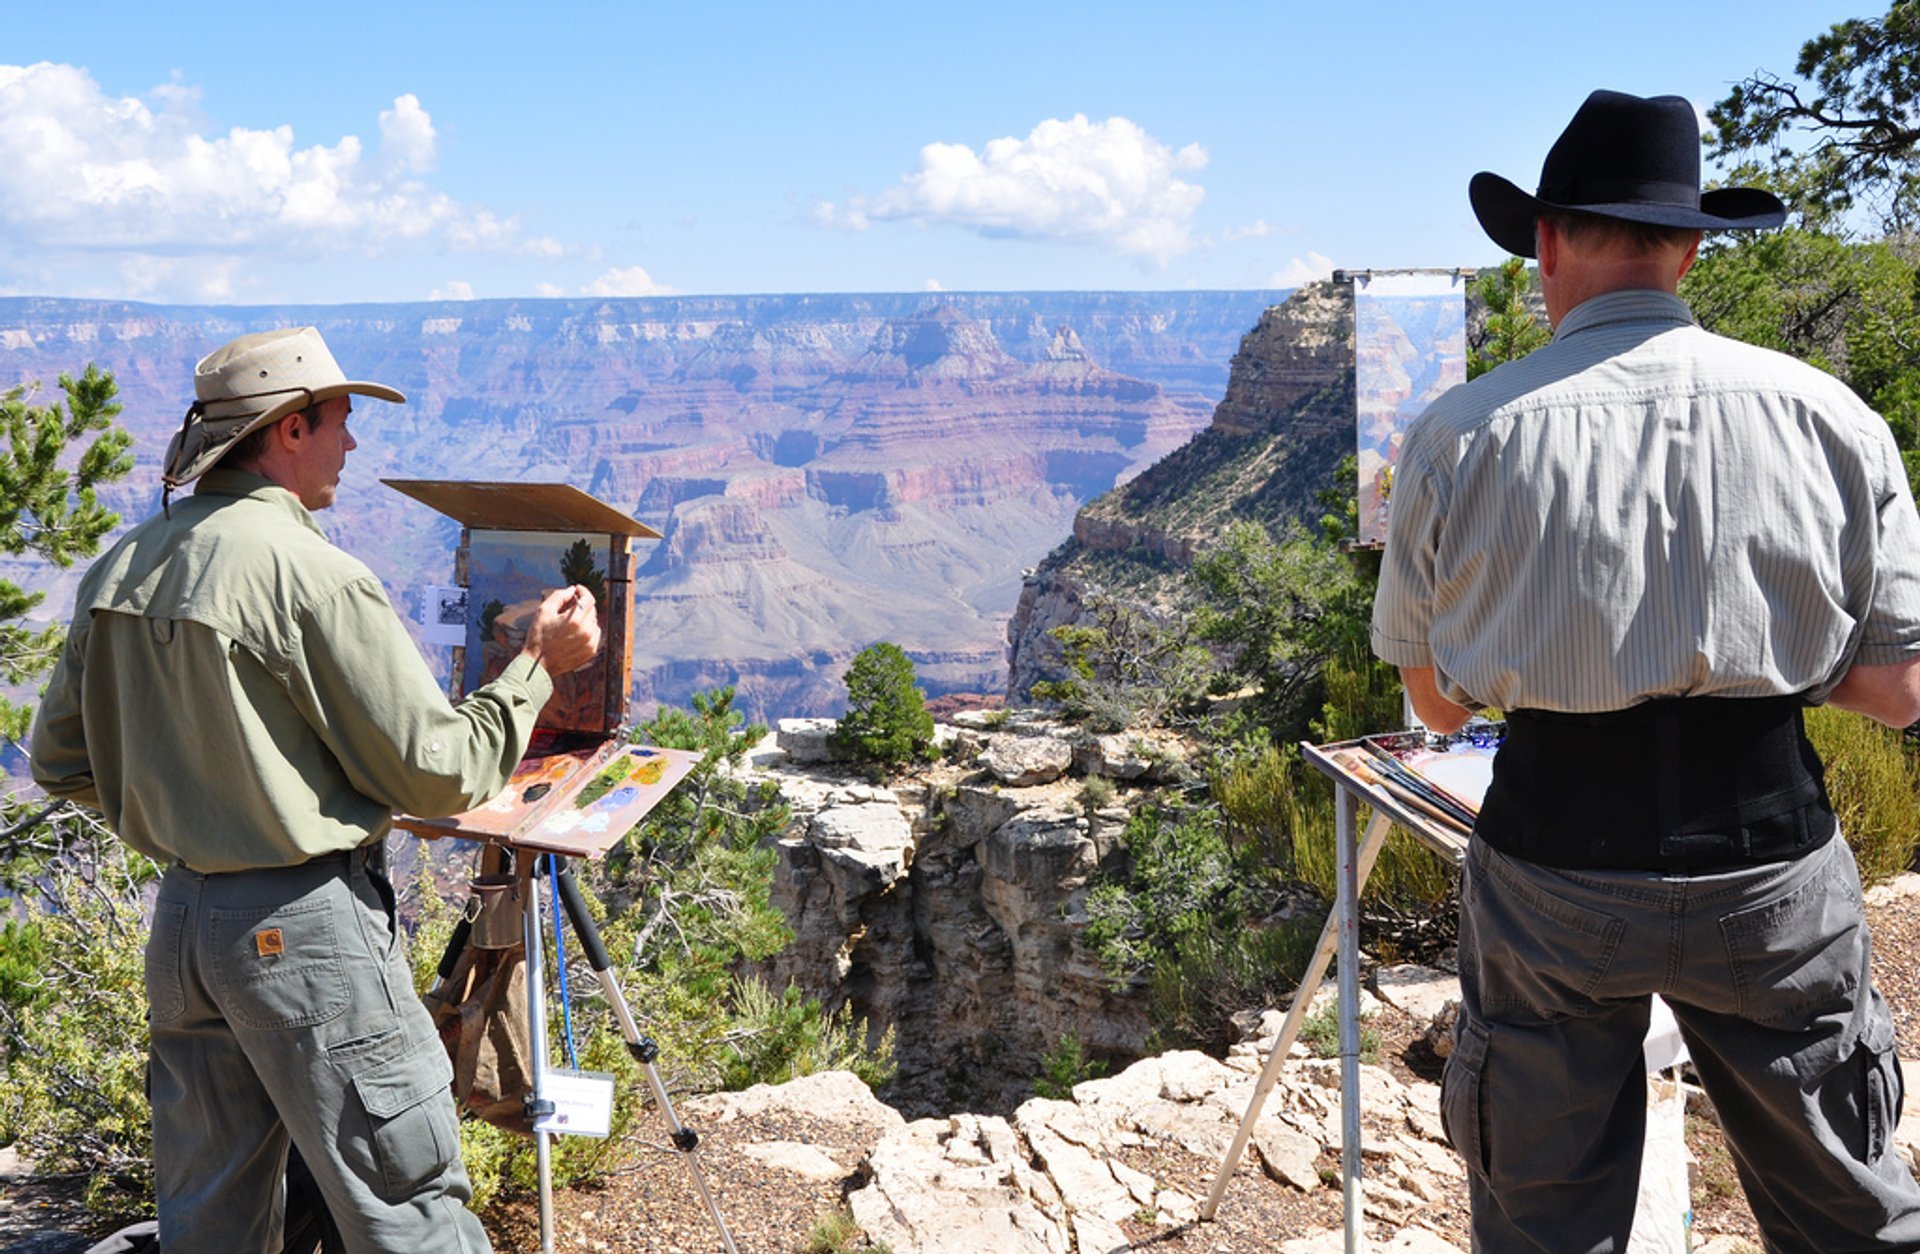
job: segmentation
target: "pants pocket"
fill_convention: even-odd
[[[1876,996],[1867,1027],[1859,1040],[1857,1064],[1862,1070],[1861,1107],[1864,1125],[1856,1147],[1864,1153],[1862,1161],[1871,1164],[1878,1162],[1891,1146],[1904,1098],[1903,1076],[1895,1050],[1894,1030],[1890,1016]]]
[[[1740,1017],[1777,1029],[1801,1032],[1821,1017],[1849,1018],[1866,977],[1868,962],[1867,933],[1858,903],[1859,893],[1850,854],[1839,840],[1809,857],[1806,873],[1795,882],[1787,880],[1779,897],[1728,914],[1720,922]]]
[[[186,1010],[183,970],[187,908],[185,903],[161,900],[155,903],[152,926],[145,948],[145,982],[151,1018],[154,1023],[171,1023],[181,1018]]]
[[[323,1024],[339,1016],[348,1007],[349,991],[341,958],[337,895],[329,885],[328,890],[295,903],[258,909],[223,909],[210,912],[212,963],[223,1011],[231,1021],[254,1029],[279,1030]]]
[[[1484,1178],[1489,1170],[1483,1131],[1483,1076],[1490,1037],[1485,1027],[1463,1013],[1457,1021],[1454,1049],[1446,1061],[1443,1073],[1440,1102],[1442,1126],[1451,1144],[1471,1172]]]
[[[440,1176],[458,1157],[458,1130],[450,1092],[452,1069],[441,1041],[431,1034],[396,1057],[367,1066],[354,1076],[352,1084],[364,1117],[364,1151],[353,1165],[370,1189],[386,1201],[403,1200]]]

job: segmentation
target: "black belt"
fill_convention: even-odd
[[[1474,832],[1486,843],[1508,855],[1565,869],[1702,870],[1787,860],[1803,855],[1830,840],[1837,831],[1817,754],[1804,734],[1800,697],[1760,699],[1664,698],[1606,714],[1570,714],[1532,710],[1512,710]]]

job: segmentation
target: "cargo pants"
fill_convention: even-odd
[[[1476,839],[1470,845],[1461,905],[1460,962],[1463,1002],[1442,1084],[1442,1119],[1469,1172],[1474,1250],[1485,1254],[1623,1251],[1633,1219],[1647,1110],[1642,1043],[1654,992],[1669,1003],[1729,1142],[1739,1176],[1770,1251],[1805,1254],[1845,1251],[1920,1251],[1920,1189],[1891,1145],[1903,1093],[1890,1013],[1869,979],[1870,946],[1855,863],[1843,839],[1791,861],[1692,874],[1558,870],[1503,855]]]
[[[160,1234],[165,1250],[239,1253],[280,1248],[288,1140],[299,1146],[350,1251],[428,1254],[490,1250],[485,1232],[465,1205],[471,1190],[460,1156],[449,1060],[415,992],[395,924],[393,890],[358,850],[289,868],[210,875],[173,867],[161,879],[146,956],[146,982],[152,1022],[151,1085]]]

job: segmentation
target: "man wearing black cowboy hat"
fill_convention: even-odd
[[[554,677],[588,662],[600,645],[591,592],[579,587],[544,600],[521,655],[493,682],[453,705],[443,696],[368,567],[326,542],[311,514],[332,504],[353,437],[346,428],[353,394],[401,402],[393,388],[347,380],[313,327],[242,336],[199,362],[195,401],[167,453],[163,476],[168,491],[198,479],[197,491],[129,531],[83,578],[69,635],[38,716],[31,744],[34,776],[50,794],[99,809],[124,842],[164,864],[146,956],[159,1237],[169,1252],[278,1250],[289,1142],[297,1144],[350,1251],[485,1251],[486,1234],[462,1204],[471,1193],[459,1153],[447,1055],[411,981],[378,851],[396,808],[427,816],[460,813],[499,792],[523,753]]]
[[[1779,226],[1784,206],[1758,189],[1700,192],[1699,123],[1686,100],[1597,91],[1547,155],[1536,196],[1486,172],[1470,182],[1472,208],[1495,243],[1538,261],[1554,342],[1440,398],[1410,431],[1397,469],[1373,630],[1374,651],[1400,668],[1416,713],[1434,730],[1455,730],[1475,704],[1506,710],[1509,727],[1469,850],[1461,907],[1461,1012],[1443,1086],[1443,1119],[1470,1172],[1475,1250],[1620,1251],[1633,1221],[1646,1108],[1642,1046],[1653,993],[1670,1003],[1771,1251],[1920,1250],[1920,1190],[1890,1144],[1903,1093],[1889,1011],[1871,984],[1857,868],[1837,828],[1800,710],[1824,701],[1900,727],[1920,716],[1920,522],[1888,426],[1835,379],[1789,358],[1701,332],[1675,292],[1706,230]]]

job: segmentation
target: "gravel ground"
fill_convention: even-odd
[[[702,1137],[698,1156],[711,1196],[741,1254],[807,1254],[821,1220],[843,1210],[845,1194],[860,1185],[861,1136],[821,1121],[753,1119],[706,1126],[688,1119]],[[555,1249],[563,1251],[668,1252],[722,1250],[714,1221],[680,1154],[667,1147],[661,1130],[644,1122],[631,1167],[591,1188],[562,1191],[555,1203]],[[1215,1223],[1175,1227],[1141,1215],[1126,1226],[1136,1249],[1199,1254],[1252,1254],[1274,1250],[1286,1238],[1338,1225],[1340,1197],[1336,1187],[1305,1194],[1269,1182],[1255,1165],[1243,1162]],[[1868,911],[1875,942],[1874,975],[1894,1011],[1902,1056],[1920,1057],[1920,875],[1870,893]],[[0,1254],[69,1254],[118,1227],[80,1212],[73,1182],[0,1177]],[[1689,1117],[1689,1143],[1697,1160],[1693,1192],[1696,1244],[1713,1237],[1757,1235],[1712,1121]],[[1388,1012],[1382,1016],[1383,1062],[1403,1079],[1437,1079],[1439,1065],[1411,1020]],[[811,1145],[825,1152],[842,1174],[812,1180],[768,1167],[745,1151],[748,1145],[777,1140]],[[531,1197],[495,1206],[486,1219],[498,1250],[515,1252],[539,1249],[538,1208]],[[1215,1165],[1174,1149],[1142,1150],[1130,1165],[1203,1196]],[[1420,1219],[1462,1250],[1466,1249],[1464,1186],[1453,1185]],[[1322,1178],[1337,1179],[1338,1159],[1322,1155]],[[75,1234],[71,1243],[53,1244],[52,1233]]]

